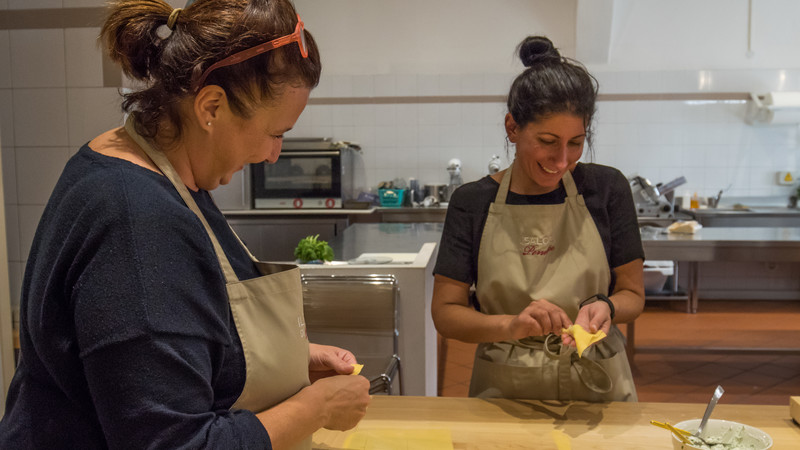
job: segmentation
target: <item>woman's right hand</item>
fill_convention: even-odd
[[[312,384],[300,390],[297,394],[267,410],[260,412],[257,416],[268,432],[273,448],[291,448],[321,428],[344,431],[355,427],[364,416],[371,399],[369,393],[369,381],[361,375],[336,375],[319,379]]]
[[[558,306],[544,299],[539,299],[531,302],[521,313],[516,316],[512,316],[508,324],[508,331],[512,339],[521,339],[530,336],[541,336],[553,333],[557,335],[561,335],[561,330],[570,326],[572,323],[565,311]]]
[[[324,406],[324,423],[323,427],[327,429],[344,431],[355,427],[364,416],[371,399],[369,392],[370,383],[365,377],[354,375],[339,375],[323,378],[313,383],[312,387],[323,390],[325,399]]]

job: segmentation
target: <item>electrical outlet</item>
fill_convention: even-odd
[[[795,177],[793,173],[789,171],[778,171],[777,174],[777,183],[780,185],[792,185],[795,181]]]

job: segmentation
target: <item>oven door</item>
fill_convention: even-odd
[[[342,203],[342,159],[340,150],[330,150],[328,151],[283,151],[275,164],[260,163],[251,165],[254,208],[340,208]]]

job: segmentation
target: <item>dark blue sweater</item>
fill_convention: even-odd
[[[252,412],[229,409],[243,389],[245,374],[241,344],[231,316],[223,276],[211,243],[198,218],[187,208],[172,185],[162,175],[120,159],[103,156],[84,146],[68,163],[43,214],[27,262],[21,297],[21,357],[7,400],[5,415],[0,423],[0,448],[84,448],[271,448],[267,432]],[[257,277],[257,271],[205,190],[191,193],[209,222],[240,279]]]

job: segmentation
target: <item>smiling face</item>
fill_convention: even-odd
[[[508,113],[506,117],[506,129],[509,141],[516,145],[516,156],[512,176],[512,190],[517,193],[530,195],[543,194],[555,190],[566,171],[573,169],[582,155],[586,132],[583,118],[570,113],[556,113],[520,127]]]
[[[202,177],[195,176],[198,186],[209,191],[220,185],[228,184],[235,172],[242,170],[246,164],[263,162],[272,163],[277,162],[282,146],[283,134],[291,129],[307,104],[310,88],[286,86],[282,93],[268,104],[255,110],[251,117],[243,118],[230,113],[220,117],[220,122],[214,125],[213,143],[212,148],[203,162]]]

